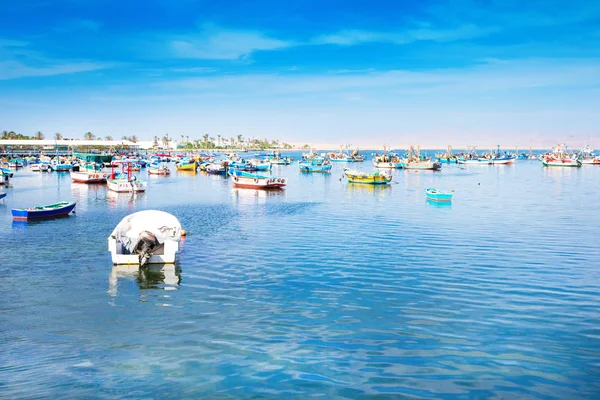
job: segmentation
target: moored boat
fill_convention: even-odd
[[[439,170],[442,168],[442,164],[438,160],[434,161],[430,158],[426,158],[420,155],[420,146],[415,147],[411,145],[407,154],[406,158],[402,160],[401,164],[403,169],[428,170]]]
[[[71,178],[73,182],[82,183],[102,183],[107,181],[108,173],[103,172],[101,168],[97,165],[93,163],[90,164],[74,166],[70,173]]]
[[[139,179],[133,175],[129,163],[122,163],[122,173],[116,173],[113,166],[113,172],[108,176],[106,181],[108,189],[118,193],[129,192],[144,192],[147,186],[147,182]]]
[[[352,170],[347,167],[344,171],[349,183],[373,184],[374,185],[383,184],[387,184],[392,180],[392,176],[386,173],[381,171],[377,171],[370,173],[360,171]]]
[[[175,263],[176,255],[179,250],[179,243],[182,233],[181,225],[177,218],[166,212],[155,210],[147,210],[131,214],[124,218],[115,228],[108,238],[108,248],[114,265],[137,265]]]
[[[147,169],[149,175],[161,175],[165,176],[170,174],[171,172],[169,168],[165,165],[161,165],[157,163],[153,163],[148,167],[148,171]]]
[[[452,200],[453,192],[442,191],[434,188],[427,188],[426,191],[426,196],[428,200],[430,200],[440,202],[449,202]]]
[[[273,177],[250,173],[237,170],[231,170],[229,174],[231,175],[234,187],[241,187],[257,189],[276,189],[285,187],[287,184],[287,179],[280,177]]]
[[[176,165],[177,170],[188,171],[195,171],[197,167],[197,164],[195,160],[185,159],[181,159]]]
[[[32,207],[24,209],[12,209],[12,215],[14,220],[23,220],[44,219],[65,216],[74,210],[76,203],[65,201],[49,205]]]
[[[0,193],[0,199],[4,199],[6,197],[6,193]]]
[[[301,172],[312,173],[329,173],[332,169],[332,165],[329,161],[325,159],[313,158],[311,161],[299,163],[299,168]]]
[[[553,153],[546,153],[540,157],[543,165],[543,166],[550,167],[582,167],[582,162],[575,157],[573,157],[569,154],[566,146],[558,144],[553,149]]]

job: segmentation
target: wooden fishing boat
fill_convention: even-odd
[[[130,193],[137,192],[145,192],[148,183],[132,175],[132,171],[130,168],[131,163],[124,162],[122,165],[122,172],[118,174],[114,170],[114,166],[111,173],[106,180],[108,189],[120,193],[126,192]]]
[[[300,172],[313,173],[330,173],[332,169],[332,164],[327,160],[315,161],[314,158],[312,162],[307,162],[299,163]]]
[[[197,164],[195,160],[191,160],[187,159],[189,160],[182,160],[176,164],[176,166],[177,170],[188,171],[195,171],[197,167]]]
[[[387,184],[392,180],[392,176],[384,172],[376,171],[372,173],[368,173],[354,170],[347,168],[344,169],[344,173],[347,177],[349,183],[374,184],[373,185],[383,184]]]
[[[582,165],[581,161],[576,158],[570,155],[566,146],[558,144],[553,148],[553,152],[544,154],[541,159],[543,166],[552,167],[581,167]]]
[[[574,159],[570,158],[560,158],[553,155],[544,155],[542,159],[542,165],[549,167],[581,167],[582,165],[581,161]]]
[[[70,175],[73,182],[82,183],[101,183],[106,182],[109,173],[102,172],[101,168],[95,164],[87,164],[82,166],[74,166],[72,171],[70,171]]]
[[[406,169],[425,170],[439,170],[442,168],[442,164],[438,160],[434,161],[429,158],[422,157],[420,151],[420,146],[415,147],[411,145],[405,159],[401,160],[402,168]]]
[[[272,177],[249,173],[243,171],[231,170],[230,174],[232,177],[234,187],[241,187],[257,189],[276,189],[285,187],[287,183],[287,179],[280,177]]]
[[[439,170],[442,168],[442,164],[438,161],[426,160],[411,159],[407,159],[402,161],[402,168],[406,169],[425,170]]]
[[[217,175],[222,174],[226,174],[227,170],[227,166],[223,163],[210,163],[206,164],[205,169],[207,173]]]
[[[148,174],[151,175],[161,175],[165,176],[170,174],[171,172],[169,168],[165,165],[160,165],[156,163],[152,163],[148,168]]]
[[[38,206],[25,209],[12,209],[12,215],[14,220],[23,220],[44,219],[65,216],[74,210],[76,203],[74,202],[68,202],[66,201],[44,206]]]
[[[427,188],[426,191],[426,195],[427,199],[434,201],[441,202],[448,202],[452,201],[453,191],[449,192],[443,191],[433,188]]]
[[[179,250],[179,243],[183,232],[180,223],[176,217],[163,211],[153,210],[145,210],[128,215],[118,224],[108,238],[108,248],[114,265],[137,265],[175,263],[176,255]]]

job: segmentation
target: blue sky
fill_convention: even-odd
[[[226,2],[204,1],[21,0],[5,4],[0,15],[0,130],[14,130],[25,134],[62,132],[66,137],[81,137],[85,131],[116,137],[133,134],[146,139],[169,133],[170,137],[212,135],[278,138],[293,143],[329,144],[348,143],[359,146],[420,144],[424,146],[467,145],[542,146],[561,141],[578,147],[586,140],[600,148],[600,2],[588,1],[383,1]]]

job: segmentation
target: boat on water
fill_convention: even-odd
[[[313,173],[329,173],[332,169],[332,165],[328,159],[314,158],[309,161],[299,163],[300,172]]]
[[[0,192],[0,199],[4,199],[6,197],[6,193],[2,192],[1,194]]]
[[[121,173],[118,173],[113,169],[110,175],[108,176],[106,181],[108,189],[117,192],[121,193],[125,192],[129,193],[138,192],[144,192],[147,186],[147,182],[140,179],[132,174],[132,170],[129,168],[130,164],[128,163],[122,163],[122,169]]]
[[[428,170],[439,170],[442,168],[442,164],[438,160],[434,161],[430,158],[423,157],[420,152],[420,146],[415,147],[411,145],[405,159],[403,159],[401,163],[403,169]]]
[[[12,209],[12,215],[14,220],[22,220],[24,221],[36,219],[45,219],[66,216],[74,210],[76,203],[65,201],[49,205],[32,207],[24,209]]]
[[[457,156],[453,154],[452,153],[452,146],[448,145],[446,153],[438,154],[436,154],[436,157],[437,161],[443,164],[448,164],[457,163]]]
[[[453,192],[442,191],[434,188],[427,188],[426,191],[426,196],[428,200],[430,200],[440,202],[449,202],[452,200]]]
[[[352,170],[348,168],[344,168],[344,173],[348,179],[348,183],[352,183],[371,184],[375,185],[382,184],[388,184],[393,177],[385,172],[377,171],[370,173],[360,171]]]
[[[66,163],[64,163],[57,159],[53,159],[49,164],[49,168],[54,172],[67,172],[71,170],[72,168],[72,164]]]
[[[186,171],[196,171],[197,167],[197,164],[195,160],[192,160],[188,158],[184,158],[177,162],[176,165],[177,170]]]
[[[255,189],[277,189],[285,187],[287,184],[287,179],[280,177],[273,177],[249,173],[244,171],[234,170],[230,170],[229,174],[232,178],[234,187],[252,188]]]
[[[9,184],[11,175],[6,173],[1,169],[0,170],[0,185],[7,185]]]
[[[155,162],[148,167],[147,171],[149,175],[164,175],[162,176],[170,175],[171,171],[168,167],[167,165],[160,165],[159,163]]]
[[[24,161],[20,159],[12,159],[8,161],[7,164],[9,168],[23,168],[24,166]]]
[[[402,160],[398,154],[394,153],[386,154],[389,149],[388,147],[384,145],[384,152],[382,155],[376,154],[373,159],[373,163],[376,168],[389,169],[398,169],[402,168]]]
[[[289,165],[293,162],[293,158],[287,157],[282,157],[280,152],[274,152],[274,153],[269,159],[270,164],[275,165]]]
[[[220,162],[216,162],[212,163],[209,163],[205,165],[205,169],[207,173],[215,175],[226,174],[227,170],[227,164],[224,162],[218,163]]]
[[[0,175],[4,175],[6,177],[11,178],[14,176],[14,172],[8,168],[0,168]]]
[[[569,154],[568,149],[565,145],[557,144],[553,149],[552,153],[546,153],[540,157],[543,165],[543,166],[550,167],[582,167],[582,162]]]
[[[94,163],[82,165],[77,165],[72,168],[74,169],[70,171],[70,175],[73,182],[82,183],[103,183],[107,181],[108,173],[102,171],[102,168]]]
[[[136,265],[143,266],[147,264],[167,264],[174,263],[179,249],[179,244],[182,234],[181,224],[176,217],[166,212],[155,210],[145,210],[128,215],[118,224],[108,238],[108,250],[111,254],[113,265]]]
[[[594,154],[594,151],[590,145],[586,143],[582,149],[581,150],[577,158],[582,164],[583,165],[600,165],[600,156]]]

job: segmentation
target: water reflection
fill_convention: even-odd
[[[121,193],[115,192],[107,189],[106,196],[107,200],[111,208],[115,208],[120,205],[127,205],[128,207],[132,207],[138,202],[145,200],[145,192]]]
[[[282,189],[261,190],[241,188],[232,188],[232,194],[235,200],[236,204],[240,205],[245,204],[264,204],[267,198],[284,198],[286,194],[286,191]]]
[[[136,265],[113,266],[109,278],[109,285],[108,292],[112,297],[117,296],[118,292],[119,280],[126,281],[136,281],[141,291],[150,289],[161,290],[177,290],[181,282],[181,269],[177,266],[173,264],[152,264],[143,268]]]
[[[451,208],[452,204],[452,202],[445,202],[435,201],[430,199],[426,199],[426,203],[430,206],[434,208]]]
[[[392,186],[388,184],[389,185],[369,185],[357,183],[348,183],[346,187],[346,193],[353,195],[357,195],[365,193],[371,193],[375,197],[379,197],[384,198],[389,196],[392,192]]]

